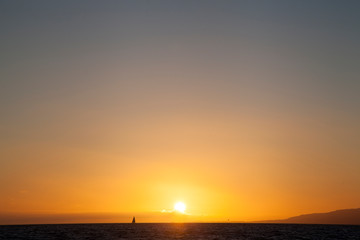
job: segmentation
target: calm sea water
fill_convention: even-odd
[[[56,240],[75,239],[83,240],[132,239],[211,239],[215,240],[230,239],[275,239],[353,239],[360,240],[360,226],[338,225],[307,225],[285,224],[264,224],[200,223],[193,223],[145,224],[140,223],[136,224],[71,224],[37,225],[0,226],[0,239],[15,239],[43,240],[52,239]]]

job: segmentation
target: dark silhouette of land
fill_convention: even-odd
[[[356,225],[360,225],[360,208],[355,209],[350,209],[338,210],[326,213],[320,213],[306,214],[288,218],[287,219],[279,220],[257,221],[257,223],[285,223],[308,224],[337,224]]]

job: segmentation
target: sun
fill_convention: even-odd
[[[175,202],[174,209],[175,210],[181,213],[185,213],[186,207],[186,205],[182,202],[177,202],[176,204]]]

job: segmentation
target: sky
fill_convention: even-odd
[[[285,218],[300,214],[360,207],[360,93],[360,28],[359,1],[279,1],[211,1],[90,1],[36,1],[2,0],[0,4],[0,112],[0,224],[21,223],[88,222],[130,222],[135,214],[138,222],[198,221],[250,221]],[[186,214],[174,211],[173,206],[178,201],[186,204]]]

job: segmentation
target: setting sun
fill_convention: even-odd
[[[176,204],[175,202],[174,209],[175,210],[181,213],[185,213],[186,207],[186,205],[182,202],[177,202]]]

